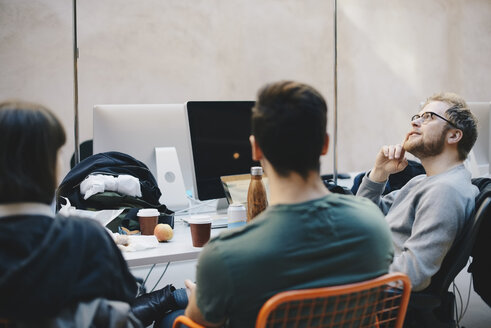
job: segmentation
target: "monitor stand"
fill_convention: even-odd
[[[162,194],[159,201],[174,211],[186,208],[189,204],[186,194],[184,180],[178,158],[176,148],[174,147],[155,147],[156,167],[157,172],[156,176],[159,188],[161,190]]]
[[[204,214],[208,215],[219,214],[226,214],[228,207],[228,202],[226,198],[214,199],[202,201],[192,198],[189,205],[191,209],[187,210],[189,215],[199,215]]]
[[[226,198],[220,198],[222,199],[217,199],[205,201],[203,202],[212,202],[207,204],[208,205],[201,208],[196,208],[188,213],[185,217],[201,216],[203,215],[212,217],[212,229],[217,228],[226,228],[228,219],[227,216],[228,202]]]
[[[220,198],[222,199],[218,199],[217,208],[217,213],[226,213],[229,205],[227,199],[225,198]]]

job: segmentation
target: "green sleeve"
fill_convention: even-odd
[[[228,269],[223,260],[222,256],[215,240],[209,242],[209,244],[205,246],[199,257],[197,268],[196,279],[197,288],[196,289],[197,305],[206,320],[212,323],[217,323],[223,321],[226,317],[232,301],[232,297],[234,293],[232,281]]]

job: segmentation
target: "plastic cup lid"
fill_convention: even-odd
[[[187,220],[189,224],[207,224],[212,222],[212,220],[210,216],[208,215],[192,215],[194,216],[190,216],[188,220]]]
[[[160,214],[158,210],[154,208],[148,208],[146,209],[140,209],[137,214],[137,216],[142,217],[150,217],[159,216],[159,214]]]

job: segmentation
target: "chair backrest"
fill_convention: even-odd
[[[489,238],[491,231],[491,196],[488,196],[484,201],[479,210],[480,221],[482,221],[472,250],[472,262],[468,269],[472,274],[473,283],[474,289],[491,308],[491,282],[489,278],[491,275],[491,259],[489,256],[489,251],[491,248],[491,241]]]
[[[94,140],[90,139],[82,142],[79,146],[79,161],[81,161],[86,158],[92,155],[93,155],[93,141]],[[70,168],[72,168],[76,165],[75,160],[75,153],[73,153],[71,157],[70,164]]]
[[[409,278],[403,273],[391,273],[371,280],[345,285],[282,292],[269,299],[262,307],[257,317],[256,328],[271,327],[402,327],[411,289]]]
[[[188,328],[205,328],[205,327],[195,322],[191,319],[190,318],[183,315],[179,315],[175,320],[173,324],[173,328],[185,327]]]
[[[287,291],[278,293],[269,299],[261,308],[256,321],[256,328],[269,327],[337,327],[390,327],[398,328],[402,327],[409,299],[411,286],[407,275],[400,273],[391,273],[367,281],[337,286]],[[185,316],[178,316],[172,328],[186,327],[193,328],[205,328]]]
[[[480,192],[476,199],[476,209],[473,215],[465,226],[463,231],[445,257],[439,270],[433,277],[430,284],[422,293],[429,293],[437,295],[442,295],[447,292],[450,285],[455,278],[466,265],[470,256],[481,224],[486,215],[488,203],[485,200],[491,196],[491,183],[483,183],[483,180],[491,180],[486,178],[472,180],[475,185],[479,182]]]

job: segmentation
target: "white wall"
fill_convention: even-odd
[[[470,102],[491,99],[490,83],[491,33],[491,0],[395,1],[341,1],[340,28],[342,32],[339,41],[340,73],[339,132],[340,168],[358,169],[370,167],[373,155],[382,144],[400,142],[409,126],[409,119],[418,109],[418,104],[431,94],[442,91],[452,91],[460,94]]]
[[[80,141],[92,137],[92,106],[97,103],[168,103],[192,100],[225,100],[254,99],[257,89],[266,82],[281,79],[294,79],[312,84],[326,96],[329,104],[333,105],[333,1],[263,0],[259,1],[211,0],[108,0],[104,1],[78,0],[79,92]],[[450,90],[461,94],[470,101],[486,101],[491,99],[490,83],[491,33],[491,0],[405,0],[382,1],[338,0],[338,87],[339,171],[363,170],[370,167],[375,153],[382,144],[400,141],[409,124],[408,119],[417,109],[418,104],[434,92]],[[55,110],[66,125],[70,138],[66,148],[66,159],[73,153],[73,77],[72,2],[57,0],[0,0],[0,99],[15,97],[41,102]],[[332,159],[330,154],[323,162],[323,174],[332,170]],[[332,133],[332,105],[330,116]]]
[[[333,1],[319,0],[104,0],[78,1],[79,89],[80,141],[92,138],[92,106],[98,103],[171,103],[192,100],[231,100],[254,99],[257,89],[266,82],[281,79],[293,79],[312,84],[325,95],[329,104],[333,105]],[[491,101],[491,0],[370,0],[338,0],[338,171],[355,171],[369,169],[381,144],[399,142],[409,127],[409,119],[417,110],[418,104],[434,92],[447,90],[462,94],[469,101]],[[74,147],[73,130],[73,73],[72,0],[0,0],[0,100],[14,97],[43,103],[54,110],[65,124],[69,138],[65,151],[66,168]],[[332,172],[332,154],[323,160],[322,173]],[[332,133],[332,105],[329,129]]]

